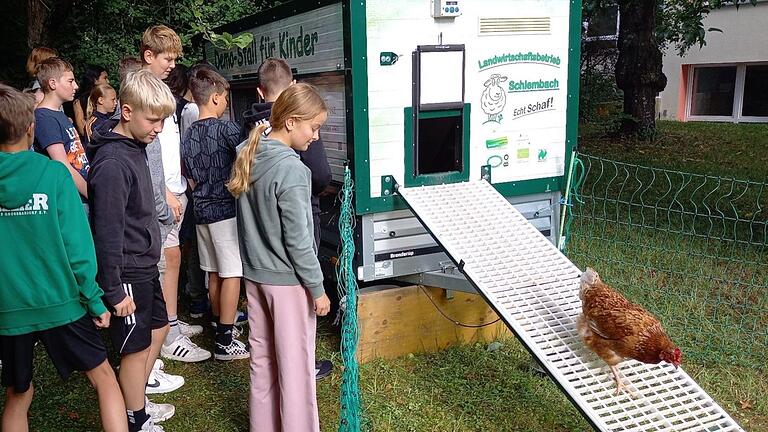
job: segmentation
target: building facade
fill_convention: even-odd
[[[768,122],[768,2],[761,1],[755,6],[745,4],[738,8],[731,6],[713,11],[705,18],[704,29],[716,28],[723,31],[707,31],[705,47],[693,47],[682,57],[671,47],[664,55],[663,70],[668,79],[667,88],[658,96],[657,105],[659,118],[686,121],[761,122]]]

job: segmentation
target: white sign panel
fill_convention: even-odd
[[[471,103],[481,109],[473,112],[472,135],[474,160],[479,160],[492,167],[492,179],[494,183],[563,175],[564,169],[567,70],[564,66],[567,54],[567,39],[560,47],[546,48],[532,50],[495,48],[475,51],[475,62],[468,65],[474,80],[474,94],[467,95]]]

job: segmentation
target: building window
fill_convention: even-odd
[[[691,107],[691,116],[732,116],[737,67],[703,67],[694,69],[693,89]]]
[[[743,116],[762,117],[768,117],[768,65],[747,65],[745,73],[744,93],[742,113]]]
[[[688,83],[686,104],[688,120],[747,122],[768,122],[768,64],[730,64],[726,65],[696,65],[688,66],[691,79]]]

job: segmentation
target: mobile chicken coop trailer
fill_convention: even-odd
[[[320,132],[330,161],[334,182],[342,182],[345,163],[349,162],[355,184],[357,276],[364,283],[395,279],[453,290],[477,292],[503,320],[597,430],[742,430],[683,370],[631,361],[622,364],[622,372],[634,382],[643,397],[613,396],[613,381],[601,370],[602,362],[584,347],[576,333],[575,322],[581,309],[578,295],[580,271],[554,245],[560,239],[560,201],[577,133],[581,1],[577,0],[318,0],[290,2],[223,27],[217,31],[253,33],[251,45],[222,52],[207,43],[204,55],[231,83],[231,117],[237,121],[257,98],[258,67],[268,56],[287,59],[297,79],[320,88],[329,106],[329,120]],[[323,202],[322,249],[334,257],[340,241],[335,222],[339,213],[332,193]]]
[[[329,120],[321,131],[335,181],[342,181],[344,161],[350,161],[356,187],[355,212],[359,215],[358,276],[362,282],[432,272],[443,273],[449,259],[386,181],[391,177],[405,187],[469,181],[485,177],[551,240],[557,240],[560,191],[564,185],[564,168],[576,137],[577,93],[578,73],[579,13],[572,14],[569,1],[518,1],[512,10],[509,2],[494,0],[478,1],[381,0],[364,2],[312,1],[290,3],[220,28],[231,33],[249,31],[255,36],[250,47],[222,52],[207,43],[205,56],[232,84],[232,115],[237,121],[256,99],[257,68],[266,57],[286,58],[298,80],[313,84],[323,92],[330,107]],[[335,253],[338,236],[334,231],[332,197],[324,205],[323,242]],[[456,282],[436,280],[436,273],[430,282],[458,287]]]

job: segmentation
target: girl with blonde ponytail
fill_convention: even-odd
[[[97,129],[104,123],[110,120],[115,111],[117,103],[117,94],[114,88],[107,84],[99,84],[93,88],[87,100],[85,131],[86,136],[89,141],[93,135],[93,131]]]
[[[318,137],[318,131],[327,119],[327,106],[314,87],[302,83],[292,85],[283,91],[273,105],[268,125],[260,125],[251,132],[245,146],[239,151],[227,188],[237,199],[239,240],[248,304],[250,359],[250,417],[251,431],[320,431],[315,390],[315,337],[316,317],[329,313],[330,303],[323,287],[323,277],[317,257],[311,206],[311,172],[299,159],[298,151],[305,151]],[[280,407],[302,407],[283,417]],[[268,136],[262,135],[271,126]]]
[[[247,191],[249,184],[251,165],[258,149],[260,138],[269,127],[269,124],[261,124],[251,130],[248,137],[246,146],[239,152],[233,167],[232,175],[227,187],[231,194],[237,198],[243,193]]]

